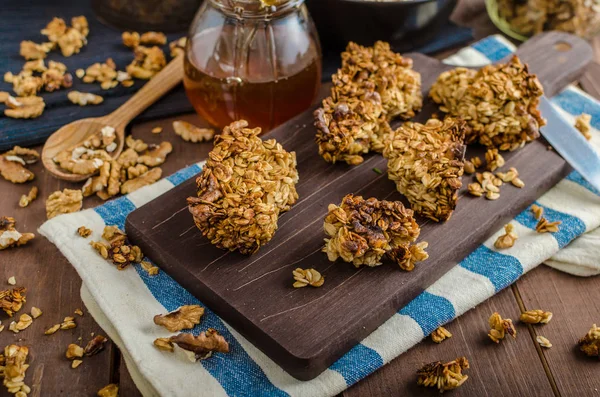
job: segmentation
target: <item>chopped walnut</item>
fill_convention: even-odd
[[[32,71],[23,70],[19,74],[12,76],[11,82],[13,86],[13,90],[17,96],[22,97],[28,97],[35,96],[44,86],[44,79],[40,76],[34,75]],[[11,105],[8,102],[7,105]]]
[[[133,179],[138,177],[148,172],[149,168],[143,164],[137,164],[137,165],[130,167],[127,168],[127,179]]]
[[[187,37],[182,37],[178,39],[169,43],[170,55],[173,59],[179,55],[183,55],[185,53],[185,49],[187,41]]]
[[[172,352],[174,351],[174,345],[169,338],[158,338],[153,341],[154,346],[160,350]]]
[[[110,58],[106,58],[108,59],[103,63],[95,63],[91,65],[86,69],[82,79],[84,83],[91,83],[96,82],[100,83],[102,89],[108,89],[113,88],[120,82],[117,80],[118,74],[114,61]]]
[[[5,154],[0,156],[0,173],[3,177],[5,179],[13,183],[24,183],[34,179],[36,175],[31,171],[25,168],[23,162],[24,162],[20,157],[14,156],[10,156]]]
[[[103,97],[95,94],[90,93],[86,93],[78,91],[70,91],[67,96],[72,103],[77,104],[81,106],[85,106],[89,104],[93,105],[97,105],[103,103]]]
[[[65,150],[53,158],[53,161],[58,164],[61,168],[74,174],[83,175],[88,175],[96,173],[106,162],[110,162],[112,158],[108,152],[104,149],[94,150],[87,148],[84,146],[80,146],[72,150]]]
[[[498,249],[503,249],[513,247],[518,237],[513,231],[515,227],[510,223],[504,226],[505,234],[499,236],[493,245]]]
[[[440,343],[446,339],[452,337],[452,335],[448,330],[441,326],[435,330],[430,334],[432,341],[439,344]]]
[[[54,47],[54,43],[49,42],[38,44],[31,41],[21,41],[20,46],[20,55],[27,59],[27,60],[44,59],[49,51]]]
[[[558,226],[562,223],[561,221],[549,222],[546,218],[542,216],[539,220],[536,226],[536,231],[539,233],[554,233],[559,231],[559,227]]]
[[[134,139],[132,135],[128,135],[126,138],[125,143],[127,147],[134,150],[135,152],[140,153],[145,152],[148,148],[148,144],[146,144],[143,140],[139,139]],[[137,156],[136,158],[136,163],[137,161]]]
[[[72,19],[73,27],[68,27],[63,19],[55,17],[41,32],[43,35],[47,36],[49,41],[58,45],[61,50],[63,56],[68,57],[79,52],[82,47],[88,43],[86,37],[89,31],[88,23],[84,16],[79,16]]]
[[[108,340],[107,338],[101,335],[96,335],[88,342],[84,349],[84,352],[85,356],[92,356],[98,353],[104,349],[105,345]]]
[[[214,130],[209,128],[201,128],[194,125],[190,123],[183,121],[179,120],[173,122],[173,127],[174,131],[177,135],[181,136],[183,140],[195,143],[199,143],[212,140],[214,136]]]
[[[79,190],[64,189],[63,191],[56,191],[49,196],[46,202],[46,208],[47,218],[50,219],[58,215],[76,212],[82,209],[83,193]]]
[[[489,324],[491,329],[488,334],[488,335],[493,342],[497,343],[504,338],[506,334],[510,335],[514,338],[516,338],[517,331],[513,324],[511,319],[504,319],[496,312],[491,315],[489,319]]]
[[[72,360],[76,358],[80,358],[83,357],[84,353],[84,349],[80,346],[76,344],[69,344],[66,351],[65,355],[67,359]]]
[[[592,118],[590,114],[583,113],[576,117],[574,125],[576,129],[580,131],[583,136],[589,141],[592,137],[590,130],[591,132],[591,127],[590,123]]]
[[[160,270],[157,266],[152,265],[152,263],[145,261],[141,261],[140,264],[143,269],[149,274],[147,275],[153,276],[158,274]]]
[[[99,169],[99,175],[95,176],[88,179],[82,188],[82,193],[84,197],[90,196],[102,190],[108,186],[108,183],[110,174],[111,162],[104,162]]]
[[[4,111],[5,116],[12,118],[21,119],[37,118],[37,117],[41,116],[45,108],[45,103],[42,97],[32,96],[26,96],[11,100],[9,96],[9,102],[7,102],[7,107]]]
[[[111,168],[107,186],[106,191],[107,198],[115,195],[120,192],[121,182],[120,176],[122,168],[122,166],[118,160],[111,162]],[[99,197],[101,192],[98,192]]]
[[[499,154],[498,149],[494,148],[490,149],[488,149],[485,154],[485,158],[487,163],[487,169],[492,172],[501,167],[504,166],[505,162],[504,158]]]
[[[128,194],[133,192],[143,187],[151,184],[159,180],[162,174],[162,169],[157,167],[152,169],[137,177],[133,179],[127,181],[122,184],[120,190],[121,194]]]
[[[293,272],[293,277],[295,281],[293,284],[293,288],[300,288],[305,287],[309,285],[315,287],[319,287],[323,285],[324,281],[324,277],[316,270],[311,268],[309,269],[296,268]]]
[[[49,66],[47,70],[42,73],[42,78],[44,85],[44,89],[48,92],[52,92],[61,88],[70,88],[72,85],[72,77],[70,73],[66,73],[66,66],[59,62],[50,61]]]
[[[18,287],[16,288],[0,291],[0,308],[10,317],[11,317],[22,308],[23,305],[26,301],[26,288],[22,287]]]
[[[138,246],[135,246],[128,244],[126,234],[114,226],[105,226],[102,237],[108,242],[101,242],[93,241],[89,244],[105,259],[109,259],[117,266],[118,270],[122,270],[130,264],[133,263],[140,263],[143,258],[143,254]]]
[[[596,357],[600,357],[600,329],[594,323],[592,327],[585,336],[580,339],[578,343],[581,351],[585,353],[587,356]]]
[[[35,60],[29,61],[24,64],[22,70],[26,71],[37,72],[42,73],[48,69],[45,64],[44,60],[42,59],[37,59]]]
[[[198,305],[185,305],[165,315],[156,315],[154,318],[154,323],[162,326],[171,332],[176,332],[185,329],[192,329],[195,325],[199,324],[205,309]]]
[[[465,124],[462,120],[447,118],[443,121],[432,119],[428,120],[426,124],[407,122],[395,131],[391,132],[388,138],[389,142],[383,153],[388,160],[388,178],[395,182],[398,190],[407,198],[415,212],[436,221],[445,221],[450,218],[456,206],[458,199],[458,192],[462,185],[461,178],[463,174],[465,146],[463,142],[465,130]]]
[[[150,150],[146,154],[142,155],[137,159],[138,163],[141,163],[149,167],[155,167],[160,165],[164,163],[168,154],[172,152],[173,148],[170,142],[166,141],[160,143],[160,145]]]
[[[40,159],[40,154],[36,150],[32,149],[24,148],[19,146],[15,146],[10,150],[3,155],[12,156],[16,156],[23,160],[28,165],[36,163]]]
[[[440,105],[440,110],[452,116],[464,118],[470,127],[466,134],[466,143],[478,142],[485,146],[502,150],[514,150],[539,137],[539,128],[546,124],[538,109],[539,99],[543,94],[543,88],[535,74],[530,74],[527,65],[523,64],[516,55],[506,63],[485,66],[478,71],[461,67],[442,73],[432,87],[429,94],[433,101]]]
[[[166,66],[166,61],[164,53],[160,48],[155,46],[150,48],[142,46],[137,46],[134,50],[134,59],[126,68],[127,73],[134,78],[143,79],[149,79],[151,78]]]
[[[22,195],[18,203],[21,208],[25,208],[26,207],[37,198],[38,190],[37,186],[33,186],[30,190],[27,195]]]
[[[215,138],[215,144],[203,169],[196,181],[198,189],[197,197],[189,197],[187,201],[196,225],[209,240],[219,248],[231,250],[238,250],[243,254],[252,254],[272,238],[277,228],[277,221],[280,214],[289,210],[298,198],[295,186],[298,181],[295,152],[288,152],[273,139],[264,141],[259,138],[261,128],[249,129],[246,121],[240,120],[224,128],[223,133]],[[222,194],[227,191],[227,198]]]
[[[523,312],[520,316],[520,321],[531,324],[536,324],[540,323],[543,324],[547,324],[553,318],[553,313],[537,309],[535,310],[530,310]]]
[[[119,387],[115,384],[109,384],[98,391],[97,394],[98,397],[118,397],[118,393]]]
[[[388,121],[396,117],[408,119],[414,116],[416,111],[420,110],[422,105],[421,82],[420,74],[412,69],[412,60],[392,51],[388,43],[378,41],[371,47],[363,47],[354,43],[349,43],[345,52],[341,53],[342,67],[332,77],[333,86],[331,90],[331,95],[322,102],[322,106],[314,112],[315,124],[317,129],[316,140],[319,147],[319,154],[328,162],[343,161],[352,165],[360,164],[364,160],[362,156],[370,151],[381,152],[385,145],[385,136],[390,130]]]
[[[208,358],[215,352],[225,353],[229,352],[229,345],[227,342],[215,329],[210,328],[206,331],[201,333],[196,337],[188,333],[181,333],[175,336],[170,337],[170,341],[176,344],[183,349],[194,353],[196,360],[200,360]]]
[[[39,317],[43,314],[42,310],[36,307],[32,307],[31,310],[31,316],[35,319]]]
[[[167,42],[167,38],[165,34],[161,32],[150,31],[143,33],[140,37],[139,42],[144,45],[165,45]]]
[[[127,32],[127,31],[122,33],[122,40],[123,44],[127,47],[133,48],[137,47],[140,43],[140,34],[137,32]]]
[[[324,222],[324,230],[327,236],[324,249],[330,261],[336,261],[339,257],[346,262],[351,262],[357,267],[364,265],[372,267],[380,265],[383,257],[387,252],[393,261],[405,256],[399,253],[409,251],[410,244],[414,242],[421,232],[413,216],[413,211],[405,208],[401,202],[382,201],[372,198],[366,200],[361,197],[349,194],[344,197],[340,206],[330,204]]]
[[[440,361],[427,364],[417,371],[418,379],[416,384],[428,387],[436,387],[441,392],[455,389],[459,387],[468,379],[468,375],[463,375],[462,370],[470,368],[468,361],[464,356],[453,361],[442,364]]]
[[[9,393],[13,394],[17,397],[24,397],[31,392],[30,387],[26,385],[24,381],[29,364],[26,363],[29,351],[29,347],[11,344],[4,348],[4,354],[0,355],[2,359],[0,363],[2,367],[3,383],[7,388]]]
[[[32,233],[22,233],[18,232],[15,228],[16,223],[14,219],[15,218],[3,216],[0,219],[0,251],[8,248],[21,246],[26,244],[36,236]]]
[[[92,233],[92,230],[84,226],[80,226],[77,230],[77,232],[81,237],[85,238],[89,237]]]
[[[531,206],[531,210],[535,218],[536,219],[540,220],[542,218],[544,211],[543,207],[541,207],[535,204],[532,204]]]
[[[71,19],[71,24],[73,28],[77,30],[85,37],[87,37],[89,33],[89,25],[87,20],[85,16],[76,16]]]

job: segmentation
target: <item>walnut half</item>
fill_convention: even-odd
[[[200,323],[200,320],[204,313],[204,308],[198,305],[185,305],[165,315],[156,315],[154,318],[154,323],[162,326],[172,332],[176,332],[185,329],[191,329],[196,325]]]
[[[213,352],[220,352],[225,353],[229,352],[229,345],[227,342],[215,329],[209,328],[206,332],[202,332],[196,337],[188,333],[181,333],[169,339],[183,349],[194,353],[196,360],[200,360],[205,359],[211,356]]]

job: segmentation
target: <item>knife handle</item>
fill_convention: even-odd
[[[554,31],[536,35],[518,47],[516,53],[523,62],[529,64],[529,70],[537,75],[544,88],[545,95],[551,97],[555,95],[568,85],[578,80],[584,74],[586,67],[593,61],[593,50],[589,43],[580,37],[562,32]]]

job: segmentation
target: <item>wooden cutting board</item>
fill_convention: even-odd
[[[386,162],[380,154],[369,155],[360,166],[325,163],[318,154],[311,109],[264,136],[278,140],[287,151],[296,151],[300,178],[297,188],[300,199],[292,209],[280,217],[278,231],[270,242],[251,257],[222,251],[211,245],[195,227],[186,206],[186,198],[195,194],[195,177],[131,213],[127,219],[126,230],[131,240],[166,272],[293,376],[303,380],[314,378],[482,243],[487,238],[570,172],[568,164],[540,138],[515,152],[505,153],[506,167],[516,167],[526,185],[521,190],[509,185],[502,187],[500,199],[492,201],[467,195],[466,187],[472,177],[465,175],[458,205],[450,221],[442,224],[418,218],[421,229],[420,241],[428,241],[430,259],[418,264],[414,272],[403,272],[395,265],[385,263],[380,267],[355,269],[353,265],[341,262],[331,263],[321,251],[323,244],[323,220],[329,203],[339,203],[347,193],[390,200],[404,200],[386,174]],[[517,53],[539,77],[549,97],[579,77],[592,58],[591,48],[583,40],[561,33],[549,33],[532,39],[520,47]],[[421,54],[408,54],[414,61],[414,68],[422,74],[424,98],[439,74],[450,67]],[[293,289],[292,270],[297,267],[318,269],[327,280],[321,288]],[[424,122],[437,108],[428,100],[415,120]],[[481,147],[471,146],[466,156],[484,155]],[[374,167],[382,170],[383,174],[374,173]]]

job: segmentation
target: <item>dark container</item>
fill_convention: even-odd
[[[305,0],[317,28],[323,47],[329,50],[339,50],[345,47],[350,40],[363,45],[370,45],[379,40],[388,41],[396,51],[406,51],[424,45],[434,37],[442,26],[448,21],[450,15],[457,4],[457,0],[417,0],[395,1],[343,0]]]

